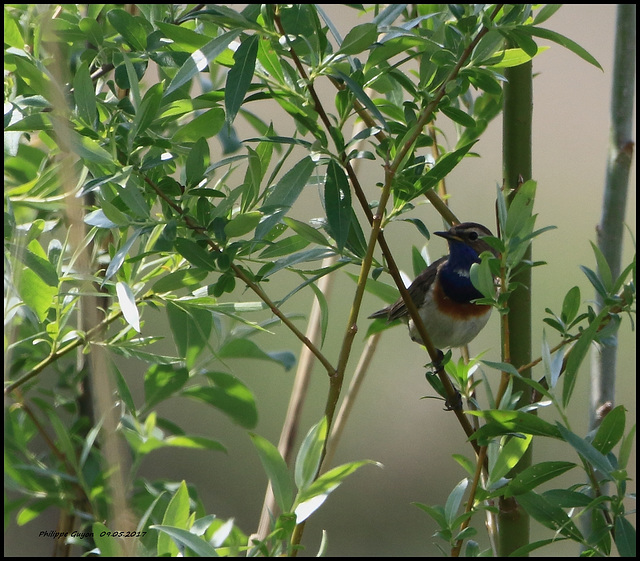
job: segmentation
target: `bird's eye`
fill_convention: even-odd
[[[471,241],[474,241],[478,239],[478,233],[474,231],[470,231],[468,236]]]

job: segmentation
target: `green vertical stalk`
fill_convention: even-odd
[[[507,193],[512,192],[522,182],[531,179],[532,175],[532,62],[508,69],[505,73],[507,80],[504,87],[503,138],[503,168],[504,186]],[[511,363],[517,368],[531,362],[531,269],[526,269],[515,279],[522,285],[513,292],[509,300],[508,327],[503,336],[509,339],[503,342],[503,348],[509,354],[502,359]],[[502,498],[499,502],[497,547],[499,556],[506,556],[520,547],[529,543],[530,530],[529,517],[513,498],[507,499]],[[509,475],[512,476],[530,465],[532,446]],[[514,380],[514,392],[523,391],[521,400],[528,400],[529,393],[526,386],[521,382]],[[531,260],[531,247],[524,256],[525,260]],[[530,371],[524,371],[522,376],[530,376]],[[508,204],[511,197],[507,197]]]
[[[601,219],[597,231],[597,241],[611,271],[614,280],[620,275],[623,235],[623,217],[625,216],[630,169],[634,145],[632,134],[634,119],[636,44],[636,4],[619,4],[617,10],[616,32],[611,109],[611,132]],[[615,372],[617,343],[603,345],[593,354],[590,418],[590,429],[596,428],[601,419],[597,409],[608,403],[613,404],[615,399]],[[602,297],[596,293],[598,308],[602,308]]]
[[[634,147],[633,135],[635,90],[636,38],[636,4],[619,4],[617,10],[612,89],[610,138],[601,217],[597,230],[597,244],[603,255],[614,279],[620,275],[623,239],[623,219],[626,209],[630,170]],[[591,358],[591,388],[589,414],[589,430],[597,429],[604,416],[615,406],[616,367],[617,357],[617,334],[613,334],[609,343],[594,347]],[[593,517],[584,517],[583,525],[585,535],[590,535],[593,527],[600,527]],[[596,292],[596,304],[599,312],[604,303],[601,295]]]

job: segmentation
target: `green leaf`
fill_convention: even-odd
[[[123,556],[123,553],[120,541],[112,537],[113,532],[110,531],[105,525],[100,522],[94,522],[92,526],[93,535],[93,539],[97,548],[98,548],[102,557],[119,557]]]
[[[105,273],[105,277],[103,283],[109,280],[120,268],[124,262],[129,251],[137,239],[143,232],[143,228],[139,228],[133,232],[129,238],[123,243],[121,247],[114,255],[109,264]],[[106,208],[105,201],[103,201],[103,207]]]
[[[210,40],[210,37],[196,32],[179,25],[176,25],[160,21],[153,22],[162,32],[167,38],[171,39],[178,48],[190,51],[204,47]]]
[[[290,513],[293,502],[293,484],[286,464],[276,447],[264,438],[254,433],[248,433],[258,453],[261,462],[270,481],[276,502],[283,513]]]
[[[29,242],[26,250],[17,252],[17,255],[25,265],[39,277],[47,286],[57,288],[59,285],[59,278],[55,267],[49,262],[43,249],[38,240],[34,239]]]
[[[129,147],[132,148],[134,141],[139,134],[144,133],[153,122],[157,115],[161,105],[163,90],[163,83],[157,83],[150,87],[144,96],[136,112],[129,136]]]
[[[323,417],[320,421],[311,428],[307,434],[301,445],[296,459],[294,472],[295,482],[299,492],[303,491],[311,485],[317,473],[327,437],[327,418]]]
[[[203,137],[199,137],[194,143],[189,151],[185,165],[185,172],[186,186],[189,188],[195,188],[203,179],[210,160],[210,150],[207,140]]]
[[[603,70],[601,66],[596,59],[583,48],[572,40],[554,31],[536,26],[518,26],[517,30],[528,34],[550,40],[563,46],[584,60],[601,70]]]
[[[161,523],[163,527],[172,527],[178,530],[187,531],[189,520],[189,493],[185,482],[181,480],[180,485],[169,502]],[[157,550],[156,551],[158,556],[164,556],[168,555],[172,557],[178,555],[180,551],[168,533],[161,532],[158,536]]]
[[[329,495],[332,492],[351,474],[364,465],[369,464],[382,465],[375,462],[368,460],[347,463],[337,467],[323,474],[304,490],[298,493],[296,497],[295,507],[296,521],[299,524],[305,520],[322,505]]]
[[[584,538],[576,526],[563,509],[553,504],[542,496],[532,491],[518,496],[518,502],[530,516],[539,522],[544,526],[560,533],[569,538],[581,542]]]
[[[86,17],[81,19],[78,23],[78,27],[85,33],[88,39],[93,45],[97,47],[102,45],[104,40],[104,36],[101,25],[97,22],[95,18],[91,17]]]
[[[193,449],[218,451],[225,452],[227,451],[225,447],[217,441],[205,437],[184,435],[175,435],[167,437],[163,441],[163,445],[173,447],[188,448]]]
[[[146,67],[139,64],[135,67],[131,60],[131,58],[127,53],[123,52],[122,55],[127,77],[128,85],[131,95],[131,102],[136,111],[140,108],[141,104],[140,85],[140,81],[142,77],[140,74],[140,70],[144,73]]]
[[[18,49],[24,49],[25,41],[19,27],[14,19],[5,7],[4,10],[4,40],[5,44]]]
[[[530,491],[534,488],[543,483],[561,475],[572,468],[576,467],[576,463],[560,461],[547,461],[532,465],[516,475],[509,484],[506,492],[504,492],[504,496],[509,497],[515,495],[520,495]]]
[[[58,138],[60,143],[67,150],[75,153],[81,158],[94,163],[106,165],[113,165],[114,161],[110,153],[108,152],[94,140],[85,136],[79,134],[71,128],[65,131],[65,134]],[[54,122],[54,129],[57,127],[65,127],[57,118]]]
[[[225,233],[228,238],[239,237],[253,231],[257,226],[263,216],[262,212],[257,211],[256,211],[239,214],[232,218],[230,222],[225,225],[224,230]]]
[[[618,464],[620,469],[625,469],[627,466],[629,460],[633,445],[635,444],[635,437],[636,425],[634,424],[631,428],[628,434],[623,438],[620,446],[620,450],[618,458]]]
[[[611,292],[613,285],[612,273],[608,263],[600,248],[591,241],[591,246],[596,258],[598,276],[607,292]]]
[[[157,293],[163,293],[176,291],[182,288],[188,288],[200,284],[207,276],[207,270],[191,268],[189,269],[183,269],[170,273],[156,281],[152,286],[152,290]]]
[[[528,220],[533,214],[533,204],[537,185],[535,181],[529,180],[518,187],[508,206],[508,211],[504,234],[508,238],[523,237],[531,232],[526,231],[526,227]]]
[[[195,242],[189,239],[183,238],[176,238],[175,243],[175,247],[178,252],[193,265],[202,269],[209,271],[215,271],[215,256]]]
[[[414,198],[424,193],[436,185],[454,169],[463,158],[470,150],[477,141],[476,140],[452,152],[450,152],[439,158],[437,162],[429,171],[424,174],[420,180],[420,187],[413,197]]]
[[[448,106],[441,108],[442,112],[453,121],[465,127],[474,127],[477,125],[475,120],[470,115],[463,111],[455,107]]]
[[[568,291],[563,300],[561,316],[562,321],[567,324],[571,323],[576,316],[581,304],[581,296],[579,286],[574,286]]]
[[[372,23],[365,23],[353,27],[347,34],[341,44],[337,54],[354,55],[359,53],[373,46],[377,39],[378,35],[378,29],[376,24]]]
[[[315,168],[315,162],[308,156],[301,160],[288,172],[282,177],[269,193],[264,203],[263,208],[274,207],[279,207],[290,208],[296,200],[308,182],[311,175]]]
[[[478,289],[482,294],[486,298],[492,299],[495,298],[496,288],[494,279],[488,259],[482,259],[481,263],[473,263],[470,269],[470,279],[474,287]]]
[[[378,108],[367,94],[360,84],[349,76],[340,71],[336,71],[335,74],[337,78],[343,80],[356,97],[366,108],[370,113],[378,122],[382,126],[385,131],[389,131],[389,127],[384,117]]]
[[[330,243],[320,231],[306,223],[299,221],[289,217],[283,217],[282,221],[301,237],[310,242],[325,246],[330,246]]]
[[[230,417],[234,422],[247,429],[254,428],[257,423],[257,408],[251,391],[237,378],[229,374],[221,372],[206,372],[205,376],[212,382],[214,386],[192,386],[182,391],[183,396],[199,400],[209,404],[220,410]]]
[[[45,282],[31,269],[25,268],[20,275],[17,286],[18,294],[23,301],[36,315],[41,323],[45,320],[52,305],[54,297],[58,294],[57,288],[50,286]]]
[[[259,35],[256,34],[249,37],[242,42],[234,54],[234,64],[227,74],[225,93],[226,120],[229,125],[233,122],[243,102],[251,82],[254,73],[259,41]]]
[[[220,132],[224,123],[224,109],[215,107],[196,117],[192,120],[179,128],[173,136],[173,141],[178,143],[189,142],[194,142],[201,138],[211,138]]]
[[[471,438],[480,440],[491,437],[507,434],[516,434],[521,433],[536,436],[545,436],[559,439],[563,437],[557,427],[541,419],[534,414],[517,411],[491,410],[484,410],[482,411],[469,411],[469,413],[486,419],[487,423],[475,432]]]
[[[151,366],[147,371],[144,376],[145,405],[142,411],[150,411],[159,403],[167,399],[179,391],[189,379],[189,375],[187,369],[183,367],[175,368],[170,365],[156,365]]]
[[[289,351],[273,352],[265,352],[255,343],[248,339],[242,339],[232,339],[225,343],[219,350],[218,355],[221,358],[244,358],[273,361],[282,365],[287,371],[291,369],[296,361],[295,355]]]
[[[621,439],[623,437],[625,425],[625,408],[621,405],[611,410],[602,420],[594,438],[592,444],[597,450],[603,454],[607,455]]]
[[[87,125],[93,127],[96,120],[97,110],[94,87],[91,79],[89,70],[86,62],[82,62],[76,71],[73,82],[74,90],[74,96],[77,112],[79,117],[84,120]]]
[[[512,437],[501,447],[497,458],[494,463],[493,467],[491,468],[487,485],[489,487],[495,484],[502,478],[506,476],[509,471],[515,467],[527,450],[532,440],[532,435],[525,435],[525,438]]]
[[[617,516],[615,522],[615,542],[618,552],[621,557],[628,557],[635,558],[637,554],[636,549],[637,538],[635,529],[631,523],[627,519],[622,516]]]
[[[614,469],[607,457],[599,451],[590,443],[569,430],[557,422],[556,425],[561,434],[563,439],[575,449],[580,455],[603,475],[610,479],[612,478],[612,473]]]
[[[165,93],[165,97],[173,92],[190,80],[199,72],[204,70],[208,64],[223,52],[227,48],[231,41],[238,37],[241,33],[241,29],[234,29],[223,34],[210,41],[200,49],[196,50],[183,65],[176,74],[170,84]]]
[[[574,389],[579,368],[589,349],[598,331],[603,320],[608,314],[608,310],[606,309],[601,312],[580,335],[580,337],[572,348],[568,355],[564,377],[562,400],[564,408],[568,405]]]
[[[455,519],[458,511],[466,490],[469,484],[469,479],[465,478],[455,486],[447,498],[444,509],[445,518],[449,526],[450,526]]]
[[[135,418],[136,412],[135,403],[132,396],[126,381],[122,374],[115,364],[112,364],[117,390],[117,394],[124,404],[127,411],[131,413]]]
[[[345,173],[341,166],[332,159],[328,166],[324,194],[325,208],[327,215],[327,226],[330,234],[336,242],[339,251],[343,250],[349,233],[351,214],[351,195],[349,183]]]
[[[179,547],[179,552],[185,548],[190,549],[197,557],[215,557],[219,556],[215,548],[207,542],[203,536],[199,536],[185,529],[169,525],[162,524],[160,525],[155,524],[148,527],[160,531],[158,542],[158,555],[161,555],[160,544],[161,538],[172,539]],[[177,546],[172,544],[174,548]]]
[[[133,329],[139,333],[141,332],[139,311],[137,309],[135,296],[127,283],[121,281],[116,283],[116,295],[125,320]]]
[[[124,10],[120,9],[112,9],[107,12],[107,17],[112,26],[118,31],[133,50],[138,51],[145,51],[147,44],[147,31],[144,26],[140,23],[141,18],[136,18]]]
[[[167,313],[173,337],[179,356],[185,360],[187,367],[191,368],[202,351],[207,347],[213,324],[213,318],[211,312],[195,306],[190,306],[180,302],[167,302]]]
[[[301,263],[317,261],[321,259],[335,255],[335,254],[332,250],[324,248],[313,248],[286,256],[278,260],[274,263],[268,263],[264,271],[260,270],[260,274],[265,278],[272,275],[278,271],[284,268],[292,267]]]
[[[260,259],[271,259],[294,253],[303,249],[309,245],[308,241],[297,235],[293,235],[283,239],[281,239],[266,248],[260,255]]]

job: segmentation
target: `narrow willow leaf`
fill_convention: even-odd
[[[533,435],[544,436],[561,439],[561,433],[557,427],[530,413],[525,413],[517,411],[489,410],[481,411],[469,411],[469,413],[486,419],[487,423],[475,432],[471,437],[475,439],[480,439],[507,434],[516,434],[520,433]]]
[[[223,372],[206,372],[205,376],[212,382],[214,386],[191,386],[182,391],[181,395],[202,401],[215,407],[227,415],[236,423],[245,428],[250,429],[254,428],[258,420],[256,404],[251,392],[238,378]]]
[[[616,517],[615,524],[615,543],[621,557],[628,557],[635,558],[637,554],[636,549],[637,540],[635,528],[627,519],[620,515]]]
[[[257,226],[262,218],[263,214],[259,211],[254,211],[236,215],[230,222],[225,225],[224,230],[225,233],[228,238],[239,237],[244,235],[254,230]]]
[[[525,438],[512,437],[501,447],[497,458],[491,468],[488,481],[486,486],[490,487],[496,483],[502,478],[506,476],[513,467],[515,467],[527,450],[532,440],[532,435],[525,435]]]
[[[603,70],[601,66],[595,58],[582,47],[570,39],[554,31],[534,26],[518,26],[518,30],[531,35],[547,39],[557,43],[563,46],[584,60],[601,70]]]
[[[74,97],[78,116],[88,125],[93,127],[97,116],[97,108],[93,83],[91,79],[89,70],[86,62],[82,62],[76,71],[73,82],[74,88]]]
[[[530,516],[539,522],[544,526],[560,533],[569,538],[583,542],[584,538],[575,524],[569,517],[563,509],[553,504],[542,496],[532,491],[518,496],[518,502]]]
[[[157,115],[161,105],[163,90],[163,83],[159,83],[150,87],[144,96],[136,112],[131,130],[129,134],[129,146],[132,147],[135,139],[140,133],[144,133],[148,127],[152,124]]]
[[[103,281],[103,284],[113,276],[120,268],[124,262],[129,251],[139,236],[144,232],[144,228],[139,228],[132,233],[131,235],[116,253],[109,264],[105,273],[105,277]]]
[[[559,461],[548,461],[532,465],[516,475],[509,484],[504,496],[507,497],[515,495],[520,495],[529,491],[543,483],[561,475],[567,471],[576,467],[576,463]]]
[[[179,356],[185,360],[188,368],[192,367],[196,359],[207,346],[213,325],[213,318],[210,311],[178,302],[167,302],[167,313],[172,334]]]
[[[322,505],[329,495],[332,492],[351,474],[364,465],[369,464],[382,465],[378,463],[368,460],[347,463],[332,469],[322,475],[303,491],[298,493],[295,506],[296,522],[299,524],[305,520]]]
[[[606,309],[602,311],[580,335],[580,337],[570,351],[567,360],[565,372],[563,376],[564,380],[562,396],[562,401],[564,408],[568,405],[574,390],[577,378],[578,370],[590,347],[597,333],[604,318],[609,314]]]
[[[234,64],[227,74],[225,93],[226,120],[229,125],[233,122],[243,102],[251,82],[254,73],[259,41],[259,35],[256,34],[249,37],[242,42],[234,54]]]
[[[150,525],[150,528],[160,531],[158,542],[158,557],[171,552],[171,550],[161,549],[160,545],[163,537],[174,541],[172,544],[176,549],[176,555],[185,548],[187,548],[200,557],[215,557],[219,556],[215,548],[206,541],[204,537],[198,536],[186,529],[174,526],[164,524],[158,525]],[[178,551],[176,544],[180,546]]]
[[[312,226],[303,222],[294,219],[289,217],[283,217],[282,221],[301,237],[310,242],[325,246],[330,246],[329,242],[321,232]]]
[[[186,142],[194,142],[201,138],[210,138],[218,134],[224,125],[224,110],[219,107],[215,107],[205,112],[179,128],[173,136],[173,141],[181,143]]]
[[[351,55],[357,54],[369,48],[376,42],[378,34],[378,29],[376,24],[372,23],[365,23],[353,27],[347,34],[341,44],[338,54]]]
[[[286,464],[276,447],[264,438],[254,433],[248,433],[258,453],[261,462],[269,479],[277,503],[282,512],[286,513],[290,512],[293,502],[293,483]]]
[[[315,167],[315,162],[308,156],[301,160],[283,176],[269,193],[264,203],[263,208],[274,207],[281,207],[290,208],[296,200],[307,183]]]
[[[125,320],[135,331],[139,333],[141,332],[140,323],[140,317],[138,309],[136,305],[135,295],[127,283],[121,281],[116,283],[116,292],[119,304]]]
[[[465,478],[456,485],[447,498],[444,509],[445,517],[448,523],[451,524],[456,517],[458,511],[466,490],[469,484],[469,479]]]
[[[386,120],[378,108],[366,93],[362,86],[349,76],[340,71],[336,71],[335,76],[344,81],[357,98],[367,109],[385,131],[389,130]]]
[[[341,166],[332,159],[328,164],[324,194],[325,208],[327,215],[327,224],[329,232],[336,242],[339,251],[343,250],[349,234],[351,214],[351,195],[349,183],[345,173]]]
[[[111,537],[113,533],[105,525],[100,522],[95,522],[92,527],[95,544],[99,551],[100,556],[109,557],[121,557],[123,554],[121,543],[117,540],[115,540]]]
[[[227,342],[219,349],[218,354],[221,358],[245,358],[263,360],[267,360],[279,363],[287,370],[291,369],[295,363],[296,359],[294,354],[288,351],[278,352],[265,352],[255,343],[248,339],[232,339]]]
[[[621,405],[611,410],[602,420],[594,438],[592,444],[597,450],[603,454],[608,454],[624,435],[625,423],[625,408]]]
[[[469,151],[477,141],[477,140],[452,152],[448,153],[441,157],[438,161],[428,172],[424,174],[420,181],[420,187],[413,198],[425,193],[428,190],[433,187],[455,168],[458,164]]]
[[[574,286],[565,295],[562,306],[561,319],[568,324],[575,318],[580,307],[581,301],[581,296],[579,286]]]
[[[193,265],[202,269],[209,271],[215,271],[215,256],[194,241],[184,238],[177,238],[175,241],[175,247],[178,252]]]
[[[327,436],[327,418],[324,417],[310,429],[300,447],[296,460],[294,473],[296,485],[299,491],[306,489],[313,481],[317,473],[325,443]]]
[[[200,49],[196,50],[177,72],[167,89],[165,93],[165,97],[173,92],[190,80],[199,72],[205,69],[209,63],[222,53],[228,46],[230,42],[239,36],[242,30],[238,29],[234,29],[219,36],[209,42]]]
[[[612,478],[612,473],[614,469],[607,457],[596,449],[593,445],[569,430],[559,423],[555,423],[561,434],[563,439],[569,444],[587,461],[591,464],[603,474],[609,478]]]
[[[182,367],[176,368],[170,365],[151,365],[144,376],[144,385],[145,403],[143,411],[150,411],[158,404],[180,391],[189,378],[189,374],[186,368]]]

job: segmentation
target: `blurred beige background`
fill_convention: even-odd
[[[443,504],[451,490],[466,474],[450,456],[456,452],[470,456],[470,448],[452,414],[444,412],[440,401],[420,399],[433,393],[424,378],[425,353],[410,341],[403,327],[385,332],[333,463],[367,458],[381,462],[385,468],[363,467],[346,481],[307,524],[303,541],[305,557],[316,553],[323,529],[328,532],[329,555],[362,556],[440,556],[432,520],[410,503]],[[589,240],[595,240],[595,227],[599,220],[609,136],[609,110],[616,6],[615,5],[564,5],[545,25],[584,46],[603,66],[603,73],[563,48],[540,39],[539,43],[552,47],[534,60],[534,140],[533,177],[538,181],[537,226],[557,225],[556,229],[536,239],[533,259],[546,261],[549,265],[534,269],[534,356],[539,353],[545,307],[559,311],[565,291],[578,284],[586,301],[594,294],[578,265],[595,266]],[[208,511],[224,519],[232,517],[247,534],[256,529],[267,479],[245,431],[233,425],[226,417],[203,405],[180,399],[161,405],[159,413],[180,424],[187,432],[219,439],[229,450],[228,455],[197,451],[160,450],[147,457],[139,474],[149,479],[187,480],[197,487]],[[460,219],[481,222],[495,229],[494,204],[496,184],[501,183],[501,119],[495,120],[474,148],[482,158],[467,158],[447,179],[452,208]],[[233,372],[254,391],[260,419],[256,432],[276,443],[286,410],[293,374],[266,363],[239,360],[230,362]],[[18,529],[12,521],[5,532],[5,555],[51,555],[52,541],[36,537],[38,532],[55,528],[56,512],[47,512],[32,524]],[[621,329],[617,395],[628,410],[628,427],[636,421],[635,340],[626,318]],[[336,360],[338,343],[343,336],[353,283],[340,273],[332,294],[330,331],[324,346],[331,360]],[[411,276],[411,243],[420,247],[424,242],[414,227],[398,222],[386,231],[387,239],[402,268]],[[303,433],[322,416],[328,384],[322,369],[316,368],[304,413]],[[588,364],[582,368],[571,412],[572,430],[581,436],[587,431]],[[473,354],[485,351],[487,360],[499,360],[499,333],[496,315],[470,348]],[[322,5],[344,36],[351,27],[365,21],[345,6]],[[299,344],[280,328],[275,336],[263,335],[254,339],[266,349],[299,351]],[[555,443],[539,439],[534,450],[534,460],[555,459],[577,460]],[[295,217],[310,218],[317,212],[318,192],[309,188]],[[432,230],[442,228],[441,218],[426,203],[413,212]],[[377,198],[375,184],[383,179],[378,164],[362,168],[371,198]],[[635,157],[625,221],[635,234]],[[309,290],[289,300],[286,311],[308,310],[312,294]],[[126,377],[141,396],[143,364],[130,364]],[[572,544],[559,544],[539,552],[548,555],[577,555],[577,549]],[[432,240],[428,249],[433,259],[447,251],[442,240]],[[365,315],[381,307],[381,302],[368,294],[363,309]],[[268,287],[276,298],[288,293],[287,280]],[[354,369],[364,337],[358,336],[348,372]],[[628,476],[632,477],[627,491],[635,492],[635,448]],[[625,238],[625,265],[634,252],[631,238]],[[487,546],[481,519],[476,520],[481,546]],[[533,538],[551,537],[551,533],[534,526]],[[368,322],[361,321],[360,333],[365,334]]]

